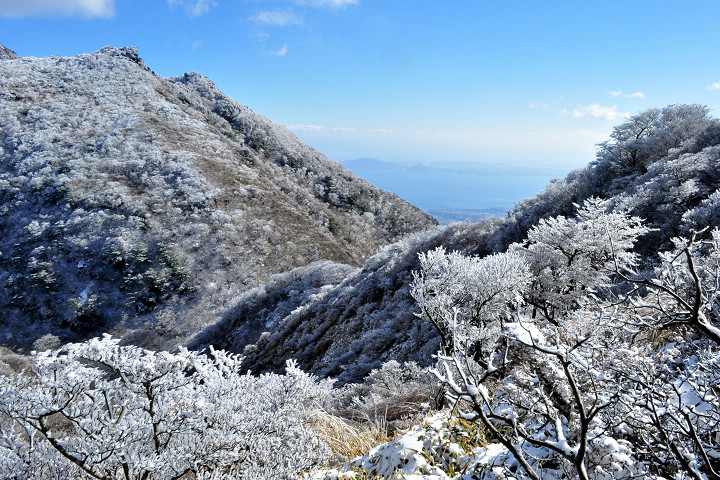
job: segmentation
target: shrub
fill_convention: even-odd
[[[199,479],[262,478],[289,478],[329,456],[328,446],[304,425],[330,389],[331,382],[318,382],[288,361],[285,375],[269,374],[258,377],[240,373],[241,358],[218,351],[211,351],[209,357],[182,349],[178,353],[154,352],[131,346],[120,346],[118,341],[107,336],[80,344],[69,344],[59,350],[35,354],[35,366],[23,373],[0,376],[0,472],[14,472],[17,478],[171,479],[190,474]]]

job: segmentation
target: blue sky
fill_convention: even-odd
[[[253,110],[289,127],[314,147],[337,161],[366,157],[409,162],[466,161],[554,167],[565,171],[586,165],[594,156],[595,148],[627,114],[675,103],[700,103],[709,106],[714,115],[720,115],[720,14],[715,1],[561,1],[247,0],[0,0],[0,41],[22,56],[73,55],[96,50],[106,45],[138,46],[147,64],[162,76],[175,76],[193,70],[211,78],[224,91]]]

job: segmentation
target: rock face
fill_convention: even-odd
[[[1,42],[0,45],[0,60],[11,59],[16,59],[20,57],[13,51],[4,46]]]
[[[137,48],[105,48],[97,52],[74,57],[26,58],[21,62],[0,62],[0,242],[0,322],[6,334],[1,340],[12,346],[27,347],[49,333],[64,341],[108,331],[146,347],[174,346],[218,318],[239,294],[268,280],[271,276],[321,259],[359,266],[382,245],[435,223],[431,217],[392,194],[378,189],[303,143],[285,127],[269,121],[223,94],[210,80],[194,73],[167,80],[154,74],[138,56]]]

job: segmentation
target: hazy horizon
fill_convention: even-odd
[[[524,167],[524,172],[519,173],[516,167],[494,163],[480,165],[467,162],[397,162],[367,157],[341,162],[349,170],[385,190],[391,191],[407,201],[426,211],[447,209],[464,210],[511,209],[517,201],[536,195],[554,178],[564,177],[568,172],[548,167]]]

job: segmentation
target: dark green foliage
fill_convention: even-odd
[[[190,282],[191,272],[189,268],[183,265],[181,261],[168,244],[158,244],[158,248],[162,262],[169,271],[166,280],[171,290],[175,291],[182,294],[193,291],[194,289]]]
[[[270,148],[270,142],[267,136],[260,133],[253,132],[245,136],[245,142],[249,147],[257,152],[264,151],[268,151]]]
[[[107,319],[102,313],[101,303],[95,294],[84,300],[78,297],[72,298],[68,301],[71,314],[70,318],[65,318],[61,323],[61,327],[66,327],[76,334],[85,335],[101,328],[106,325]]]
[[[338,235],[340,227],[338,221],[332,216],[328,218],[328,228],[331,233],[336,236]]]
[[[297,158],[293,156],[287,156],[287,160],[286,160],[285,164],[296,170],[300,169],[305,168],[306,164],[305,160],[302,158]]]
[[[56,290],[57,275],[54,272],[53,265],[49,262],[46,261],[38,262],[33,259],[28,266],[29,275],[32,281],[35,286],[48,291]]]
[[[340,190],[335,181],[331,176],[325,176],[316,183],[321,187],[316,190],[323,201],[331,205],[336,208],[346,211],[355,211],[360,213],[371,212],[370,202],[373,196],[373,194],[363,188],[350,192],[345,193]]]
[[[107,249],[105,256],[122,278],[121,290],[125,292],[130,303],[135,307],[136,311],[144,313],[152,310],[161,302],[174,293],[182,295],[195,291],[191,281],[191,270],[184,265],[168,244],[160,243],[151,248],[143,244],[138,245],[128,250],[124,250],[122,245],[116,244]]]
[[[352,193],[348,195],[343,195],[341,198],[342,208],[349,210],[355,210],[363,213],[372,211],[366,200],[366,196],[369,194],[364,190],[360,190],[360,191]]]

